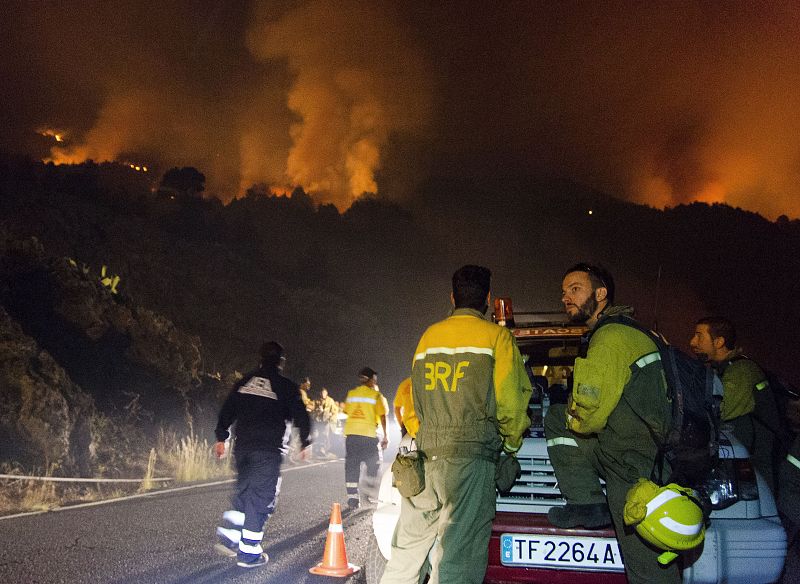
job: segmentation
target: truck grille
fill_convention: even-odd
[[[497,510],[530,513],[546,513],[551,506],[558,505],[564,505],[565,501],[557,487],[557,482],[552,465],[546,456],[528,455],[521,453],[517,455],[522,471],[522,475],[516,482],[511,492],[507,495],[497,497]]]

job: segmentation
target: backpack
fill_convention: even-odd
[[[755,408],[750,414],[754,422],[773,435],[774,444],[773,449],[773,469],[778,469],[780,461],[784,459],[794,440],[794,434],[781,413],[786,409],[785,402],[800,399],[800,393],[793,385],[785,381],[773,371],[763,367],[757,362],[749,357],[740,354],[729,360],[728,364],[743,360],[748,360],[754,362],[764,374],[767,383],[765,388],[756,387],[755,398]]]
[[[607,324],[622,324],[633,328],[647,335],[657,347],[666,380],[668,397],[673,408],[667,436],[658,443],[659,451],[650,480],[662,486],[673,482],[685,487],[698,488],[709,478],[719,463],[719,443],[720,409],[723,390],[721,381],[713,369],[669,344],[662,336],[648,329],[629,316],[623,315],[614,315],[601,320],[592,332]],[[663,477],[663,464],[666,459],[672,471],[666,482]]]

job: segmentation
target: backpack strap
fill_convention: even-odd
[[[749,358],[741,354],[735,356],[720,363],[715,369],[719,377],[721,378],[725,371],[729,366],[735,362],[742,360],[749,360]]]
[[[662,349],[668,344],[662,336],[645,327],[633,318],[627,315],[620,314],[606,317],[600,320],[591,332],[593,334],[603,326],[611,324],[619,324],[633,328],[646,335],[656,346],[656,350],[641,357],[631,364],[631,369],[641,369],[657,361],[661,362],[663,367],[665,366],[661,356]],[[657,451],[649,479],[659,485],[664,486],[664,464],[666,457],[665,443],[653,436]],[[668,393],[672,389],[668,387]]]
[[[640,323],[635,319],[628,315],[624,314],[617,314],[600,319],[595,327],[590,331],[592,335],[599,329],[608,324],[620,324],[628,326],[641,332],[650,338],[656,345],[659,350],[664,346],[669,344],[663,336],[653,331]]]

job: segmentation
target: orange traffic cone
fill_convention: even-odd
[[[328,576],[341,577],[348,576],[360,570],[360,567],[348,563],[345,546],[341,515],[340,503],[334,503],[331,514],[323,558],[324,560],[309,570],[313,574]]]

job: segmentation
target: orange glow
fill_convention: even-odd
[[[293,190],[292,188],[286,187],[270,186],[269,189],[270,193],[274,196],[279,196],[290,197]]]
[[[65,141],[65,132],[48,128],[38,129],[37,132],[38,134],[45,137],[51,137],[57,142],[61,143]]]
[[[148,170],[146,166],[140,165],[126,161],[122,164],[126,164],[129,168],[138,172],[148,172]]]
[[[713,182],[706,185],[697,195],[695,199],[696,201],[708,203],[722,203],[726,201],[727,190],[720,182]]]
[[[657,208],[664,208],[672,204],[672,191],[669,185],[663,179],[651,176],[641,179],[638,185],[634,186],[634,191],[637,202]]]
[[[57,165],[68,164],[80,164],[87,161],[90,157],[88,155],[88,149],[84,147],[74,147],[67,150],[63,150],[58,147],[53,147],[51,150],[51,156],[42,160],[47,163],[51,162]],[[97,159],[93,157],[96,162],[109,162],[112,160],[105,158]]]
[[[68,150],[64,150],[58,147],[53,147],[51,150],[51,156],[41,159],[45,163],[52,163],[56,165],[64,165],[81,164],[86,162],[91,159],[97,162],[114,162],[127,167],[137,172],[147,173],[150,169],[145,165],[138,164],[128,161],[120,161],[107,158],[97,158],[88,155],[88,150],[85,148],[71,148]]]
[[[728,202],[730,190],[720,181],[709,181],[694,194],[689,195],[676,193],[670,184],[660,177],[649,177],[641,181],[638,190],[637,202],[661,209],[674,206],[679,203],[700,202],[711,204]]]

